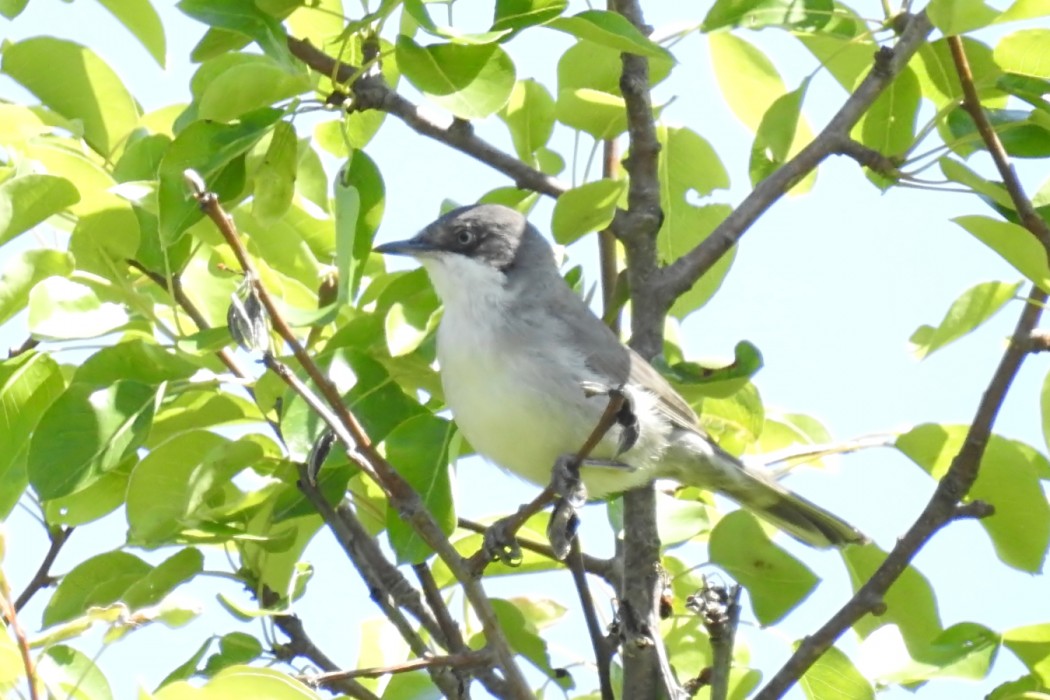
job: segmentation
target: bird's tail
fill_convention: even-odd
[[[732,499],[754,514],[768,521],[805,544],[818,548],[839,547],[853,543],[864,543],[869,540],[857,529],[837,516],[789,490],[763,471],[746,465],[702,436],[697,435],[698,440],[689,442],[702,443],[703,449],[690,449],[690,459],[675,459],[676,466],[673,477],[681,483],[720,493]]]

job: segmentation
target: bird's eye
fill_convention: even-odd
[[[457,233],[457,240],[460,245],[467,246],[473,243],[475,239],[475,235],[471,230],[463,229]]]

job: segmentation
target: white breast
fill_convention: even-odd
[[[475,450],[497,464],[539,485],[547,485],[554,461],[563,454],[576,452],[591,433],[606,405],[605,397],[586,398],[580,382],[603,382],[586,365],[583,358],[559,337],[548,337],[544,343],[536,343],[536,323],[542,323],[547,337],[552,329],[535,309],[509,308],[502,273],[461,256],[444,256],[423,261],[446,308],[438,334],[438,355],[445,396],[460,429]],[[589,492],[594,498],[633,487],[649,481],[651,460],[658,457],[657,437],[644,431],[635,448],[619,458],[638,467],[634,469],[586,468],[583,474]],[[616,439],[612,434],[592,455],[605,458],[616,455]],[[650,413],[651,396],[636,396],[636,406]]]

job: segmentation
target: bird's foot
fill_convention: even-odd
[[[562,455],[556,462],[552,471],[551,487],[558,496],[548,524],[547,535],[555,556],[561,561],[567,557],[580,522],[577,512],[586,503],[587,497],[586,489],[580,477],[580,461],[578,455]]]
[[[517,516],[510,516],[496,521],[486,529],[483,539],[482,549],[487,561],[498,561],[508,566],[515,567],[521,564],[523,557],[522,550],[516,539],[516,532],[521,525]]]

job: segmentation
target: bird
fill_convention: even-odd
[[[414,257],[425,269],[444,308],[437,332],[437,358],[445,400],[461,433],[479,454],[502,468],[540,486],[548,485],[557,460],[576,452],[594,430],[610,401],[593,387],[620,391],[630,408],[629,419],[616,422],[580,466],[579,473],[590,499],[607,499],[662,478],[722,494],[797,539],[819,549],[867,542],[863,534],[847,522],[782,486],[765,468],[748,465],[718,446],[703,429],[694,410],[652,365],[620,340],[561,277],[552,246],[520,212],[498,204],[478,204],[452,209],[409,239],[378,245],[376,253]]]

